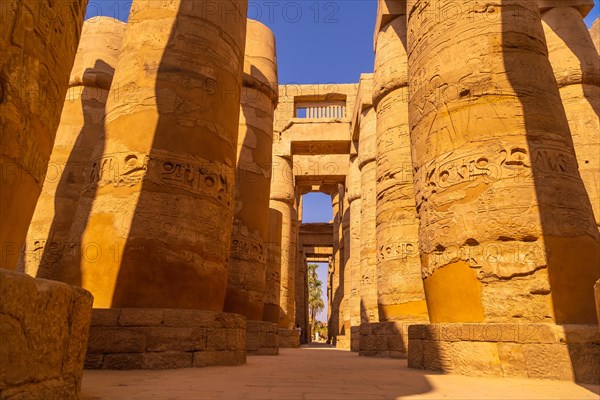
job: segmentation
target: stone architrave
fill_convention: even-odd
[[[238,141],[237,146],[237,166],[235,188],[234,215],[227,295],[225,301],[225,311],[242,315],[253,321],[259,321],[263,319],[268,249],[267,245],[269,226],[269,210],[273,138],[273,118],[278,96],[275,38],[271,30],[259,22],[248,19],[247,27],[244,68]]]
[[[0,25],[0,180],[0,268],[15,270],[44,181],[69,82],[69,74],[73,65],[84,18],[87,0],[49,0],[45,1],[31,0],[8,0],[2,2],[2,21]]]

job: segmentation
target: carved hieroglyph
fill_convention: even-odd
[[[279,327],[283,329],[293,329],[295,325],[295,287],[296,239],[293,224],[295,217],[295,212],[293,208],[295,197],[292,167],[292,163],[289,157],[281,156],[274,154],[273,156],[271,190],[270,197],[270,208],[280,213],[282,218],[281,239],[281,263],[280,294]]]
[[[86,173],[90,164],[90,158],[95,146],[102,146],[104,142],[104,127],[105,107],[112,81],[126,24],[113,18],[100,17],[84,22],[79,46],[72,71],[61,117],[43,188],[30,225],[26,241],[24,263],[25,273],[42,278],[69,282],[75,285],[81,285],[79,265],[75,250],[79,243],[69,243],[69,234],[85,180]]]
[[[111,96],[107,104],[104,147],[95,149],[92,164],[73,227],[83,230],[81,249],[81,284],[95,295],[95,307],[191,308],[209,311],[222,311],[225,297],[233,215],[233,200],[243,62],[245,42],[247,0],[204,1],[200,2],[135,0],[132,7],[136,14],[128,23],[113,83],[119,85],[119,96]],[[80,214],[81,209],[90,207],[89,216]]]
[[[580,176],[567,121],[547,52],[537,0],[506,0],[497,5],[450,0],[410,0],[408,11],[408,50],[411,84],[409,110],[417,206],[420,217],[420,241],[424,283],[431,322],[460,322],[525,321],[571,323],[596,323],[593,286],[600,273],[598,266],[600,240],[587,193]],[[450,8],[457,11],[452,18],[443,18]]]
[[[376,162],[376,113],[372,106],[363,111],[360,120],[360,128],[358,159],[358,165],[361,177],[360,249],[361,281],[360,285],[361,295],[361,322],[375,322],[379,321],[378,312],[377,277],[376,230],[376,177],[377,173]]]
[[[0,205],[0,267],[8,269],[15,268],[43,184],[68,86],[69,74],[73,65],[81,31],[87,0],[71,0],[67,1],[10,0],[1,2],[0,45]]]
[[[248,20],[247,27],[245,55],[238,142],[237,147],[237,166],[235,187],[234,216],[227,294],[225,302],[225,311],[243,315],[250,320],[262,320],[266,280],[267,240],[269,225],[269,196],[270,192],[273,136],[273,116],[278,94],[277,81],[277,71],[274,36],[270,29],[256,21]]]
[[[377,256],[379,321],[390,321],[422,319],[427,320],[427,310],[421,274],[418,240],[419,222],[415,204],[410,141],[408,123],[408,78],[406,44],[406,15],[400,15],[383,25],[377,34],[375,68],[373,82],[373,103],[377,113],[377,234]]]
[[[542,20],[551,63],[559,88],[571,133],[581,176],[587,190],[595,216],[596,223],[600,228],[600,63],[600,58],[581,14],[576,7],[541,8]]]
[[[346,179],[346,195],[348,199],[350,210],[350,258],[346,265],[350,267],[346,270],[345,279],[350,279],[351,283],[351,287],[347,304],[349,309],[350,323],[351,327],[360,326],[361,322],[361,248],[360,250],[361,240],[360,236],[361,232],[361,177],[357,155],[351,155],[349,170]]]

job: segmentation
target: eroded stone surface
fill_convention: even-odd
[[[0,218],[2,222],[0,226],[1,268],[15,269],[45,177],[68,85],[69,76],[79,41],[87,0],[77,0],[63,1],[11,0],[2,2],[3,21],[0,28],[0,126],[1,141],[0,166],[2,173],[0,189]]]
[[[247,321],[246,342],[246,350],[248,355],[279,355],[278,327],[277,323],[262,321]]]
[[[93,298],[88,291],[62,283],[40,279],[35,279],[23,273],[0,269],[0,341],[0,398],[45,398],[78,399],[80,388]]]

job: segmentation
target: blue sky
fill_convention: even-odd
[[[298,83],[347,83],[358,82],[360,74],[364,72],[372,72],[374,59],[373,48],[373,35],[377,5],[377,0],[275,0],[249,0],[248,17],[258,20],[271,28],[276,36],[280,84]],[[303,214],[304,222],[329,222],[332,218],[331,201],[329,196],[314,193],[305,196]],[[100,15],[126,20],[131,6],[131,0],[90,0],[88,7],[88,18]],[[589,27],[600,14],[600,0],[595,0],[595,7],[585,21]],[[317,271],[326,289],[327,267],[324,263]],[[326,320],[326,310],[320,314],[319,319]]]

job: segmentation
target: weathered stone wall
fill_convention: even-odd
[[[92,166],[74,223],[83,225],[82,247],[94,256],[81,257],[82,286],[94,293],[96,307],[187,308],[222,312],[227,286],[227,263],[230,253],[237,144],[246,24],[247,0],[213,1],[214,14],[183,0],[164,3],[148,0],[135,0],[132,7],[136,16],[128,23],[114,79],[122,87],[119,98],[110,97],[107,105],[104,148],[95,148]],[[81,215],[82,207],[90,211]]]
[[[142,369],[168,369],[246,364],[246,319],[239,315],[196,310],[156,309],[113,309],[93,309],[87,353],[85,360],[85,369],[108,369],[119,370]]]
[[[279,348],[298,348],[300,345],[300,337],[298,333],[295,329],[282,329],[280,328],[278,332],[278,340]]]
[[[551,64],[558,84],[563,105],[569,125],[581,177],[586,188],[595,215],[596,223],[600,228],[600,67],[600,58],[580,11],[574,7],[557,6],[550,8],[542,8],[542,21]]]
[[[87,0],[75,0],[65,1],[9,0],[2,3],[3,22],[0,26],[0,122],[0,169],[2,173],[0,185],[0,221],[0,268],[15,269],[44,180],[68,86],[69,76],[74,60],[80,36]]]
[[[22,273],[0,269],[0,399],[78,399],[80,390],[93,299],[89,292],[63,283],[34,278]]]
[[[86,177],[91,162],[90,158],[95,146],[102,146],[104,142],[104,127],[105,109],[115,69],[126,24],[113,18],[99,17],[84,23],[78,49],[70,79],[62,113],[43,188],[28,230],[24,258],[24,271],[32,276],[68,282],[77,285],[81,284],[78,253],[75,248],[81,246],[79,239],[76,243],[69,243],[70,232]],[[75,232],[72,237],[77,238]]]
[[[409,110],[417,204],[421,225],[419,237],[425,290],[431,322],[518,322],[597,323],[593,295],[593,285],[599,277],[600,240],[587,193],[581,179],[565,113],[547,53],[537,1],[506,0],[491,9],[498,15],[492,19],[465,11],[457,13],[452,20],[435,20],[430,17],[432,7],[438,11],[450,5],[450,1],[409,1],[408,16],[409,76],[414,77],[415,86],[411,91]],[[452,6],[464,11],[471,7],[470,1],[453,1]],[[473,115],[486,116],[474,120]]]
[[[277,71],[274,36],[270,29],[256,21],[248,20],[247,29],[239,131],[237,146],[237,165],[235,185],[234,216],[231,251],[229,263],[228,285],[224,311],[245,315],[250,320],[262,320],[266,280],[267,240],[269,225],[269,200],[271,177],[273,134],[273,115],[277,100]]]

